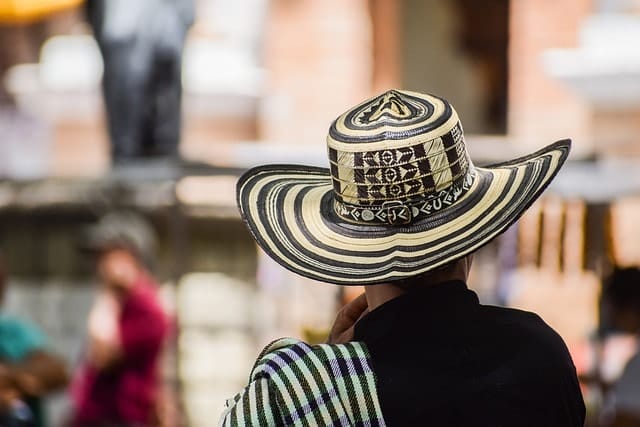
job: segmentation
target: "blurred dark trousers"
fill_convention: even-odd
[[[36,422],[32,414],[25,405],[18,408],[13,408],[6,411],[0,412],[0,427],[36,427]]]
[[[181,53],[177,52],[172,56],[156,55],[153,45],[138,40],[131,43],[114,42],[101,45],[104,62],[103,88],[107,114],[112,153],[112,159],[116,161],[141,157],[172,156],[176,154],[180,136],[181,120]]]
[[[87,15],[102,54],[104,63],[103,87],[113,161],[156,156],[173,156],[177,153],[181,127],[181,61],[186,33],[194,19],[194,0],[87,0]]]

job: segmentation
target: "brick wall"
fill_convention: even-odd
[[[344,2],[336,0],[276,0],[271,2],[271,7],[267,18],[265,62],[265,67],[268,71],[266,95],[263,104],[260,122],[262,139],[271,142],[317,144],[324,150],[324,143],[329,124],[338,115],[370,94],[372,53],[368,2],[364,0]]]
[[[593,119],[593,135],[594,141],[598,143],[598,151],[604,157],[628,158],[629,157],[640,158],[640,144],[638,144],[640,132],[640,106],[633,109],[599,110],[595,113]]]
[[[592,0],[515,0],[511,2],[509,61],[509,92],[508,131],[515,141],[535,148],[564,137],[574,138],[574,153],[588,149],[591,142],[589,108],[584,101],[559,82],[546,75],[541,65],[541,54],[546,49],[554,47],[576,47],[579,27],[586,16],[591,12]]]

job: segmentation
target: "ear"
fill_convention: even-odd
[[[465,257],[465,258],[467,266],[467,275],[470,271],[471,267],[473,263],[474,255],[473,253],[470,254]]]

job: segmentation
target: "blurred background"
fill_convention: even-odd
[[[351,106],[383,90],[394,87],[443,95],[455,106],[465,128],[468,148],[477,165],[498,162],[525,154],[567,136],[574,140],[573,156],[544,197],[515,226],[477,255],[470,283],[486,304],[501,304],[535,311],[559,332],[567,342],[582,381],[590,426],[606,426],[613,417],[609,394],[637,346],[637,330],[617,326],[617,307],[602,300],[602,292],[615,269],[640,266],[640,17],[639,0],[233,0],[195,0],[193,22],[186,17],[180,30],[150,19],[151,25],[132,24],[131,32],[163,34],[175,71],[170,78],[151,71],[142,83],[115,89],[108,81],[129,82],[128,75],[161,63],[137,51],[129,70],[111,54],[108,27],[96,24],[83,1],[0,0],[0,246],[8,274],[8,293],[1,311],[32,320],[48,337],[52,350],[63,357],[71,373],[78,367],[86,337],[87,318],[98,286],[91,259],[77,249],[80,231],[111,210],[128,209],[141,213],[159,234],[155,268],[165,309],[177,319],[177,329],[164,354],[163,379],[175,395],[178,425],[214,426],[226,400],[242,388],[258,351],[272,339],[287,335],[322,341],[339,306],[360,291],[312,283],[282,270],[259,251],[242,223],[235,205],[235,180],[247,167],[264,163],[302,163],[326,166],[325,136],[331,120]],[[116,91],[134,96],[138,87],[147,89],[136,101],[157,118],[165,106],[174,126],[164,133],[176,146],[163,150],[116,151],[119,126],[114,115],[127,110],[109,100]],[[49,425],[59,426],[69,409],[67,393],[62,391],[47,398]],[[160,80],[171,89],[149,91]],[[158,119],[151,132],[167,123]]]

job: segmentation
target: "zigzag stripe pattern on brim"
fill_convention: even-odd
[[[238,182],[238,204],[244,219],[257,242],[267,254],[286,268],[303,276],[330,283],[345,285],[363,285],[384,283],[409,277],[429,271],[469,254],[486,244],[515,222],[549,184],[567,158],[570,148],[570,140],[562,140],[526,157],[484,168],[475,167],[475,178],[470,188],[454,203],[425,217],[401,226],[363,225],[347,221],[337,215],[334,209],[335,194],[329,170],[314,167],[287,165],[260,166],[245,173]]]

